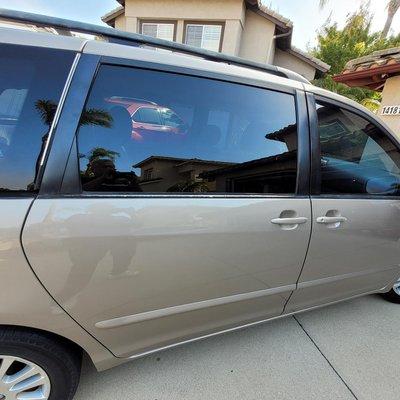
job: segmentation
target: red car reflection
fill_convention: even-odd
[[[132,121],[132,138],[136,141],[142,141],[146,139],[156,140],[160,138],[165,140],[165,135],[168,134],[176,136],[176,137],[185,135],[187,131],[187,126],[184,122],[175,112],[168,108],[159,105],[150,101],[134,98],[114,96],[105,100],[108,101],[106,102],[125,107],[130,114]]]

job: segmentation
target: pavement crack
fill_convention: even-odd
[[[345,386],[351,394],[355,400],[358,400],[358,398],[350,387],[344,379],[325,355],[317,344],[314,340],[306,330],[302,324],[297,318],[294,314],[293,316],[294,320],[295,320],[306,335],[318,351],[326,361],[331,368],[340,380]]]

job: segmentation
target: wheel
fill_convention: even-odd
[[[396,303],[400,303],[400,279],[398,280],[397,280],[390,291],[386,293],[382,294],[382,296],[387,300]]]
[[[50,334],[16,328],[0,328],[0,400],[21,400],[25,399],[36,400],[72,400],[79,382],[81,365],[81,356],[74,346],[57,340]]]

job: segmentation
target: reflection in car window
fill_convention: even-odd
[[[400,153],[392,141],[376,126],[360,116],[345,109],[329,105],[317,104],[318,123],[321,151],[321,192],[327,194],[353,194],[376,195],[398,195],[400,186]]]
[[[154,108],[140,107],[136,112],[133,117],[134,121],[143,123],[161,125],[161,120],[158,108]]]
[[[179,118],[177,114],[170,110],[165,108],[161,109],[160,108],[160,112],[163,120],[163,124],[167,126],[174,127],[179,127],[179,126],[184,124],[182,120]]]
[[[37,178],[40,162],[61,93],[74,57],[72,52],[59,51],[36,47],[6,45],[2,44],[0,48],[0,191],[1,195],[19,192],[31,192],[37,189],[35,182]]]
[[[108,125],[94,124],[81,126],[78,132],[80,171],[83,191],[164,193],[171,192],[208,193],[283,193],[291,194],[295,192],[297,168],[297,129],[294,97],[288,94],[242,85],[169,73],[115,66],[102,66],[94,83],[84,113],[91,109],[100,110],[107,114]]]

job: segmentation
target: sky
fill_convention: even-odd
[[[332,21],[338,22],[339,26],[343,26],[348,14],[358,9],[364,0],[330,0],[324,10],[319,9],[319,0],[263,0],[264,4],[293,21],[294,27],[292,44],[299,48],[305,50],[314,46],[316,42],[317,32],[329,16]],[[116,0],[0,0],[0,7],[39,13],[98,24],[102,24],[101,16],[119,5]],[[373,15],[373,30],[378,31],[383,28],[386,17],[386,11],[385,6],[388,0],[370,0],[370,8]],[[393,21],[392,32],[396,34],[400,33],[400,10]]]

